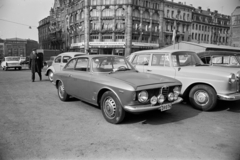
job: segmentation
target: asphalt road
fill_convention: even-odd
[[[217,110],[210,112],[203,112],[193,109],[189,104],[180,104],[176,105],[170,110],[166,112],[155,111],[136,115],[128,115],[127,119],[120,125],[114,125],[106,122],[99,108],[76,99],[66,102],[60,101],[57,95],[57,91],[53,85],[43,75],[43,81],[39,81],[37,73],[35,83],[31,82],[31,74],[29,70],[13,71],[1,71],[0,72],[0,160],[62,160],[69,159],[73,160],[84,159],[92,159],[113,160],[117,159],[144,160],[152,159],[171,160],[240,160],[240,102],[229,102],[219,101]]]

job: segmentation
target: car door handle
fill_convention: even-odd
[[[151,72],[153,70],[148,70],[146,71]]]

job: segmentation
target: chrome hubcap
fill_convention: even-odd
[[[113,119],[116,115],[116,104],[113,98],[109,97],[107,97],[104,102],[103,106],[103,110],[105,114],[109,119]]]
[[[199,105],[203,106],[209,103],[209,97],[208,93],[202,90],[195,92],[194,97],[195,102]]]
[[[59,86],[59,94],[60,98],[62,98],[63,100],[65,90],[64,89],[64,85],[61,83]]]
[[[50,72],[49,74],[49,78],[52,82],[53,78],[53,72]]]

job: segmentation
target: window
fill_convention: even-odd
[[[69,56],[63,56],[63,63],[67,63],[70,58],[71,60],[71,57]]]
[[[148,65],[150,57],[150,54],[145,54],[143,55],[139,55],[135,57],[132,63],[134,64],[141,65]]]
[[[67,63],[64,69],[69,70],[73,70],[76,63],[76,59],[72,59],[69,63]]]
[[[89,59],[87,58],[78,58],[77,61],[76,65],[75,70],[80,71],[89,71]]]
[[[157,55],[153,55],[151,65],[154,66],[170,66],[169,57],[167,55],[163,54],[155,54]]]
[[[61,63],[61,56],[60,56],[56,58],[54,62],[57,63]]]

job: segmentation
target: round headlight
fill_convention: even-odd
[[[177,100],[178,99],[178,95],[180,94],[174,93],[174,100]]]
[[[175,95],[176,94],[179,95],[180,93],[180,87],[174,87],[173,91]]]
[[[173,93],[169,93],[168,96],[168,101],[173,101],[174,99],[174,94]]]
[[[156,98],[158,97],[154,96],[150,99],[150,103],[153,105],[155,105],[156,104],[158,99]]]
[[[141,91],[138,95],[138,101],[142,103],[146,102],[148,99],[148,93],[145,91]]]
[[[165,99],[164,95],[160,94],[158,97],[158,103],[160,103],[160,104],[164,102],[165,100]]]

